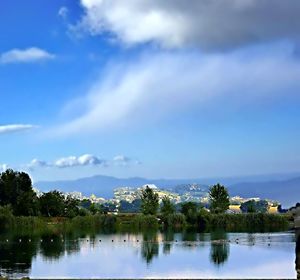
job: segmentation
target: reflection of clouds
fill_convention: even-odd
[[[236,270],[228,271],[225,272],[221,270],[212,271],[208,269],[204,269],[199,271],[193,269],[181,270],[176,270],[175,266],[172,272],[165,272],[163,271],[158,274],[154,274],[150,272],[145,278],[147,279],[152,278],[156,279],[163,278],[168,278],[179,279],[177,278],[186,279],[195,279],[204,278],[213,279],[211,278],[220,279],[226,279],[224,278],[233,279],[240,279],[245,277],[250,278],[265,278],[278,279],[295,278],[295,272],[287,269],[290,265],[290,261],[282,261],[278,262],[274,262],[266,264],[262,264],[255,267],[245,267],[241,269],[236,268]]]
[[[199,245],[192,247],[187,247],[181,242],[182,236],[163,236],[163,240],[172,239],[179,241],[172,243],[172,247],[170,253],[164,254],[163,247],[164,243],[159,243],[161,245],[157,256],[157,248],[151,248],[158,243],[148,243],[152,246],[144,248],[147,253],[154,256],[149,267],[142,257],[141,252],[145,240],[161,239],[156,237],[150,236],[149,237],[124,234],[117,235],[102,235],[97,237],[93,246],[88,242],[83,242],[80,252],[74,255],[62,256],[58,261],[45,264],[39,254],[33,262],[32,271],[29,277],[40,278],[44,277],[61,278],[65,277],[72,278],[239,278],[243,277],[250,278],[295,278],[295,243],[287,242],[280,244],[282,245],[268,247],[266,242],[264,245],[251,247],[232,244],[228,244],[230,247],[230,255],[227,260],[222,266],[218,267],[210,260],[211,246],[210,242],[196,243]],[[249,236],[245,234],[239,234],[239,240],[247,240]],[[206,237],[197,239],[208,240]],[[103,242],[98,242],[100,238]],[[135,242],[138,238],[140,242]],[[111,242],[112,238],[116,241]]]
[[[177,278],[186,279],[195,279],[204,278],[213,279],[211,278],[220,279],[226,279],[224,278],[233,279],[240,279],[244,277],[251,278],[267,278],[278,279],[295,278],[295,272],[285,269],[291,264],[288,261],[282,262],[283,261],[266,264],[263,264],[259,266],[233,270],[231,272],[227,271],[228,272],[212,271],[207,269],[200,272],[196,270],[187,269],[183,271],[174,269],[172,272],[162,272],[158,274],[153,274],[150,272],[145,278],[147,279],[152,278],[156,279],[163,278],[168,278],[179,279]]]

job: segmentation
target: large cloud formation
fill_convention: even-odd
[[[300,62],[294,59],[293,51],[286,47],[273,48],[260,51],[256,50],[249,58],[248,51],[240,51],[229,54],[212,54],[204,56],[198,52],[181,52],[171,53],[160,52],[143,56],[134,60],[116,63],[105,72],[91,87],[90,91],[81,99],[84,112],[78,112],[77,116],[52,130],[50,134],[67,135],[109,129],[121,123],[127,125],[130,121],[152,119],[176,111],[183,111],[193,106],[205,103],[208,99],[225,97],[240,101],[246,100],[250,102],[268,96],[276,96],[291,94],[297,94],[297,89],[300,89]]]
[[[203,49],[227,49],[249,44],[287,39],[299,41],[300,19],[300,1],[296,0],[283,1],[279,0],[179,0],[165,0],[161,1],[145,0],[80,0],[85,13],[75,29],[87,31],[91,34],[96,35],[105,33],[113,36],[123,43],[130,45],[140,43],[154,42],[164,47],[199,46]]]

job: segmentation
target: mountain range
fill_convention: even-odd
[[[131,187],[139,187],[148,184],[154,184],[162,189],[177,190],[186,185],[195,183],[203,186],[203,190],[208,189],[208,185],[211,185],[217,182],[224,184],[228,187],[229,192],[231,196],[252,197],[268,198],[269,199],[280,201],[284,207],[289,207],[294,205],[300,201],[300,176],[289,178],[290,175],[282,175],[278,174],[273,176],[269,175],[265,175],[249,177],[223,178],[193,179],[148,179],[139,177],[127,178],[118,178],[110,176],[99,175],[73,180],[51,181],[41,181],[34,184],[41,191],[47,191],[55,189],[66,192],[78,191],[87,196],[90,196],[91,194],[108,199],[113,197],[113,189],[126,186]]]

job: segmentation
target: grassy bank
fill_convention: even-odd
[[[3,217],[3,214],[0,218],[0,228],[3,230],[15,230],[21,232],[32,232],[41,233],[53,232],[70,233],[73,231],[92,232],[121,230],[123,231],[155,229],[165,229],[182,230],[188,227],[191,227],[198,231],[213,231],[219,229],[230,232],[254,232],[283,231],[289,229],[288,217],[284,215],[274,214],[253,213],[245,214],[200,214],[194,217],[194,220],[189,220],[182,214],[176,213],[163,217],[157,217],[152,215],[132,214],[121,214],[117,215],[107,214],[108,215],[101,214],[85,216],[80,216],[73,218],[56,218],[34,217],[17,217],[13,216]]]
[[[229,232],[263,232],[284,231],[289,229],[290,225],[289,220],[289,216],[278,214],[259,213],[237,214],[221,214],[199,213],[192,219],[180,213],[176,213],[165,216],[166,217],[159,216],[136,214],[122,214],[118,215],[116,220],[118,228],[124,228],[141,230],[154,228],[161,229],[182,230],[186,228],[193,228],[198,231],[210,231],[221,230]]]

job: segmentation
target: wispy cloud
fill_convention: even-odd
[[[137,165],[141,164],[141,162],[135,159],[133,159],[123,155],[118,155],[113,158],[113,163],[119,166]]]
[[[13,49],[3,53],[0,56],[0,63],[4,64],[15,63],[30,63],[48,60],[54,59],[55,55],[48,52],[42,49],[34,47],[30,47],[32,48],[22,49]]]
[[[300,4],[299,0],[291,0],[287,3],[281,0],[211,0],[207,1],[191,0],[173,0],[155,1],[141,0],[137,1],[127,0],[112,1],[108,0],[80,0],[85,12],[79,23],[71,29],[78,31],[86,31],[93,35],[107,33],[126,45],[153,42],[163,47],[174,47],[179,48],[187,46],[198,46],[204,49],[228,49],[254,43],[276,41],[282,38],[299,41],[300,18],[299,16]]]
[[[29,124],[11,124],[7,125],[1,125],[0,128],[0,134],[5,134],[17,132],[29,130],[37,127],[37,126]]]
[[[46,167],[50,167],[51,165],[45,161],[42,161],[37,159],[33,159],[30,163],[25,166],[25,168],[28,168],[30,170],[34,170],[35,168]]]
[[[59,8],[58,12],[58,16],[65,20],[67,18],[69,11],[69,9],[67,7],[63,6]]]
[[[109,67],[94,83],[91,88],[81,100],[82,105],[80,111],[76,106],[72,112],[74,117],[50,130],[49,135],[55,135],[59,136],[66,135],[99,132],[122,125],[128,126],[138,121],[142,122],[156,118],[160,119],[165,115],[176,112],[183,112],[194,106],[204,104],[209,100],[216,102],[224,97],[229,98],[234,102],[253,102],[271,96],[285,96],[289,94],[296,94],[300,88],[300,61],[294,57],[291,47],[279,44],[270,48],[246,50],[220,54],[204,54],[197,52],[166,52],[152,53],[133,60],[116,63],[113,67]],[[249,58],[249,50],[253,54]]]

